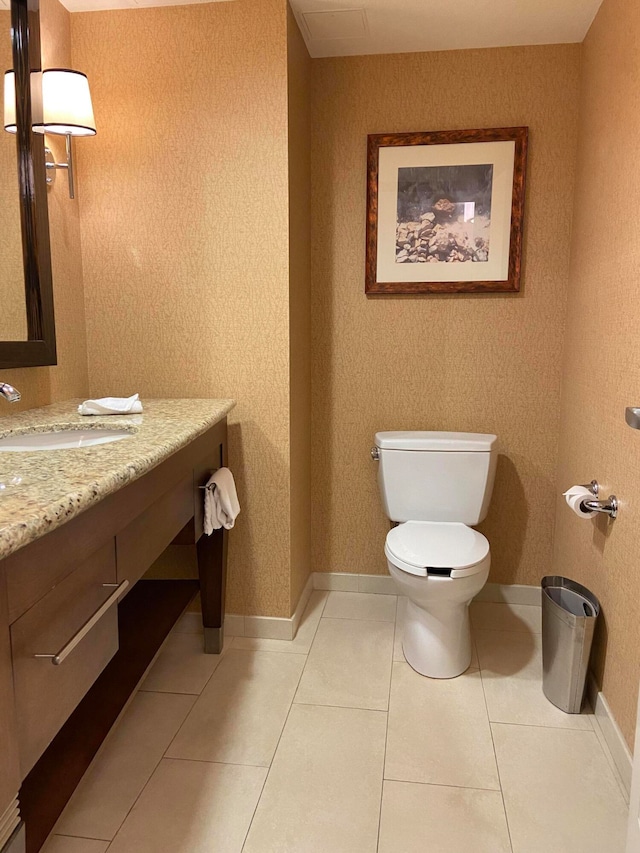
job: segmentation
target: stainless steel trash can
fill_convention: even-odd
[[[543,658],[543,691],[548,700],[566,713],[577,714],[581,711],[584,697],[587,672],[595,625],[600,609],[599,601],[589,590],[574,581],[558,576],[547,576],[542,579],[542,636]]]

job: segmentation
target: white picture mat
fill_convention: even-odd
[[[379,152],[378,177],[377,264],[377,282],[414,282],[503,281],[509,278],[509,256],[515,149],[515,141],[380,147]],[[409,263],[399,264],[395,263],[398,189],[398,169],[403,168],[467,165],[493,164],[493,177],[489,261],[479,263]]]

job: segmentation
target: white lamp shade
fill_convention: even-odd
[[[43,109],[43,120],[33,124],[33,131],[42,134],[47,133],[64,135],[83,136],[95,135],[96,129],[88,81],[83,73],[67,69],[49,69],[40,74],[32,73],[32,109],[39,101],[38,78],[41,78]],[[9,69],[4,76],[4,129],[11,133],[17,133],[15,86],[15,72]],[[34,119],[39,110],[34,110]]]
[[[68,69],[47,69],[42,74],[42,87],[43,121],[33,125],[34,132],[78,136],[90,136],[96,133],[95,121],[87,76],[80,72]]]
[[[11,133],[17,133],[16,116],[15,85],[15,71],[6,71],[4,77],[4,129]]]

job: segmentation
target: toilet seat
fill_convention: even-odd
[[[408,521],[392,529],[387,535],[385,545],[385,553],[388,559],[401,570],[413,575],[427,577],[429,568],[440,569],[451,569],[450,577],[455,579],[472,575],[483,570],[490,549],[488,540],[480,533],[464,524],[457,522]]]

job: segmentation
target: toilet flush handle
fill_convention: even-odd
[[[371,456],[374,461],[379,461],[379,449],[377,446],[373,446],[375,447],[372,447],[370,452]]]

